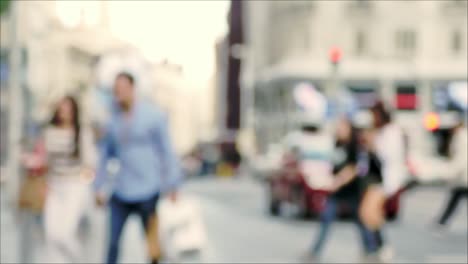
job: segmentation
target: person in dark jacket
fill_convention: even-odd
[[[361,222],[359,218],[358,212],[361,196],[361,179],[357,176],[357,165],[359,156],[358,133],[349,119],[342,117],[337,124],[335,146],[332,158],[333,164],[333,173],[335,177],[332,189],[332,194],[328,197],[325,208],[321,214],[320,230],[310,253],[306,254],[306,259],[313,261],[319,259],[325,242],[328,235],[331,224],[335,220],[339,206],[345,206],[350,209],[358,228],[362,239],[364,251],[369,255],[374,250],[371,244],[370,234]]]

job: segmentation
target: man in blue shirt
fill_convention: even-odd
[[[102,191],[106,181],[108,163],[109,159],[116,159],[119,163],[119,169],[116,175],[112,194],[109,201],[111,213],[111,228],[107,260],[109,264],[117,262],[119,250],[119,242],[122,230],[129,215],[135,213],[140,216],[147,235],[149,253],[152,263],[158,263],[159,253],[156,241],[150,241],[155,238],[154,231],[156,223],[155,208],[161,191],[174,192],[181,179],[181,172],[176,155],[170,141],[167,123],[162,113],[150,104],[136,99],[133,76],[127,73],[121,73],[115,78],[114,93],[116,101],[116,106],[112,112],[109,124],[105,128],[104,135],[100,142],[100,160],[94,184],[96,192],[96,202],[100,205],[105,204],[105,197]]]

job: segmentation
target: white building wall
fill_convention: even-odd
[[[340,47],[344,53],[340,68],[340,75],[345,79],[411,80],[430,79],[466,79],[467,73],[466,57],[467,53],[467,35],[466,14],[458,12],[446,13],[443,1],[371,1],[371,8],[367,10],[352,10],[353,1],[308,1],[312,6],[310,12],[295,13],[288,11],[280,12],[277,8],[286,8],[302,1],[254,1],[246,3],[247,24],[246,28],[248,55],[244,62],[258,80],[262,74],[281,64],[286,65],[289,70],[312,78],[327,79],[330,72],[329,49],[334,46]],[[402,55],[397,48],[395,38],[396,32],[404,29],[413,30],[416,34],[416,47],[412,56]],[[367,47],[361,55],[356,54],[355,49],[356,33],[359,29],[366,33]],[[455,30],[461,31],[462,51],[455,55],[451,50],[450,38]],[[273,54],[276,46],[276,52],[282,53],[279,61],[271,63]],[[300,41],[306,41],[309,45],[305,48]],[[307,13],[306,19],[300,17]],[[270,15],[275,11],[276,17]]]
[[[245,33],[247,37],[248,56],[243,61],[244,75],[249,75],[252,83],[243,86],[247,93],[252,94],[249,89],[260,83],[285,77],[302,78],[320,81],[326,87],[331,75],[331,65],[329,61],[329,49],[335,45],[342,50],[343,56],[339,68],[339,77],[346,85],[346,81],[363,81],[376,80],[384,100],[393,101],[397,82],[413,82],[418,90],[421,111],[399,113],[397,118],[403,125],[408,127],[422,125],[414,119],[421,120],[421,114],[429,110],[433,86],[436,81],[467,80],[468,69],[466,61],[468,54],[467,10],[467,6],[454,7],[449,5],[455,1],[370,1],[370,8],[355,8],[358,1],[246,1],[246,20]],[[416,33],[414,54],[404,54],[397,48],[396,33],[402,30],[410,30]],[[455,55],[451,47],[451,40],[454,30],[461,33],[461,51]],[[356,35],[358,31],[364,32],[367,40],[362,54],[356,54]],[[295,11],[289,11],[295,5],[303,5]]]

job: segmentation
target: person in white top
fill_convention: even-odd
[[[323,117],[314,113],[307,112],[299,114],[300,130],[296,130],[289,133],[283,140],[284,147],[290,152],[295,154],[300,161],[299,163],[299,167],[304,176],[306,182],[310,188],[317,190],[329,190],[332,186],[332,161],[331,163],[333,148],[333,135],[327,131],[324,125],[325,121]]]
[[[80,246],[77,233],[80,221],[85,215],[87,202],[90,197],[90,185],[93,175],[95,159],[94,145],[91,130],[80,126],[80,121],[78,105],[74,97],[68,96],[59,101],[48,125],[44,128],[40,140],[44,147],[45,152],[39,161],[36,156],[34,162],[28,165],[46,167],[47,193],[44,211],[44,222],[46,245],[46,263],[71,263],[80,262]]]
[[[376,215],[380,216],[374,219],[380,219],[367,228],[374,231],[375,238],[375,242],[379,251],[379,256],[382,261],[388,262],[393,257],[390,249],[385,243],[381,230],[384,224],[385,216],[384,204],[387,199],[393,196],[405,186],[409,179],[406,163],[406,155],[405,136],[402,128],[393,122],[390,110],[382,101],[378,101],[370,110],[372,114],[375,133],[373,141],[374,149],[380,164],[381,183],[372,185],[366,193],[363,199],[361,206],[364,213],[366,207],[371,209],[367,211],[369,216]]]
[[[468,197],[468,171],[467,167],[468,151],[468,141],[467,137],[468,133],[466,126],[460,119],[458,123],[453,130],[453,137],[450,146],[449,158],[444,162],[442,167],[444,172],[440,174],[443,178],[454,181],[454,186],[451,191],[451,195],[446,207],[438,220],[438,227],[445,227],[448,221],[453,214],[462,197]]]

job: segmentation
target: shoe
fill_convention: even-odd
[[[379,253],[369,253],[361,256],[360,261],[359,259],[358,263],[366,263],[364,264],[371,263],[381,263],[381,260],[378,254]]]
[[[438,223],[436,223],[431,226],[431,231],[432,229],[433,235],[434,235],[438,237],[444,236],[448,231],[448,227],[445,225]]]
[[[388,246],[384,246],[379,250],[378,255],[379,258],[381,263],[391,263],[393,259],[394,255],[394,252],[392,248]]]
[[[314,254],[310,252],[306,252],[300,257],[299,262],[299,263],[303,264],[312,263],[319,263],[319,261],[318,257]]]

